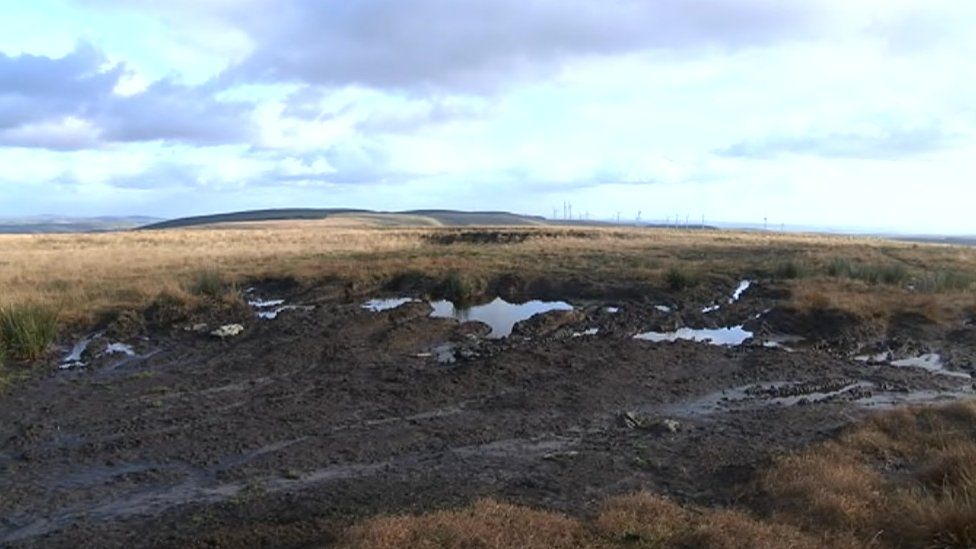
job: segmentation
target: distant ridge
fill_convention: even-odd
[[[0,234],[31,234],[54,233],[84,233],[126,230],[162,221],[158,218],[141,216],[112,216],[90,217],[38,216],[10,218],[0,218]]]
[[[148,230],[178,228],[227,223],[300,220],[319,220],[335,217],[358,216],[368,216],[380,219],[385,217],[394,218],[406,216],[413,219],[426,218],[430,223],[449,226],[492,225],[538,225],[548,223],[545,218],[538,216],[530,216],[498,211],[477,211],[473,212],[433,209],[396,212],[380,212],[371,210],[338,208],[328,209],[294,208],[290,209],[267,209],[188,217],[153,223],[138,228]],[[410,225],[410,221],[405,221],[403,225]]]

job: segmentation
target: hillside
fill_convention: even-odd
[[[450,210],[418,210],[399,212],[380,212],[358,209],[307,209],[278,209],[258,210],[190,217],[169,220],[140,227],[144,229],[157,229],[180,228],[229,223],[300,220],[318,220],[335,218],[350,217],[360,220],[368,219],[378,225],[397,225],[401,226],[420,225],[466,226],[473,225],[537,225],[547,223],[542,217],[520,215],[507,212],[469,212]]]

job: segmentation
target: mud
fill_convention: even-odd
[[[255,285],[248,295],[254,305],[185,314],[160,305],[89,333],[93,335],[70,369],[57,368],[83,334],[68,342],[43,372],[0,399],[0,545],[48,547],[104,546],[269,545],[328,544],[349,521],[383,512],[411,512],[460,505],[485,496],[583,515],[608,496],[646,488],[682,501],[710,505],[738,500],[757,471],[778,454],[824,439],[871,410],[908,403],[937,402],[973,397],[972,380],[882,361],[857,361],[854,356],[868,348],[941,355],[940,368],[972,375],[976,353],[976,327],[915,324],[907,317],[881,334],[836,311],[800,313],[783,308],[776,288],[757,280],[732,301],[737,281],[696,299],[636,291],[619,286],[568,293],[573,284],[509,279],[504,285],[516,294],[546,287],[547,291],[527,298],[565,300],[574,310],[547,312],[516,324],[508,336],[494,339],[488,325],[433,317],[423,292],[372,295],[367,299],[416,298],[393,307],[366,307],[340,283],[306,287],[270,282]],[[754,335],[736,345],[720,346],[694,341],[642,341],[635,334],[691,328],[714,330],[743,325]],[[231,321],[245,326],[242,335],[224,340],[209,337],[208,331]],[[293,306],[272,320],[257,318],[260,312]],[[721,309],[702,315],[703,303],[723,303]]]

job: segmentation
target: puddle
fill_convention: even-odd
[[[437,362],[441,364],[452,364],[457,362],[456,351],[455,345],[451,343],[446,343],[432,348],[432,352],[435,357]]]
[[[733,293],[728,303],[732,304],[738,301],[741,297],[751,286],[752,282],[748,280],[744,280],[739,283],[739,285]]]
[[[864,407],[885,409],[908,405],[944,403],[960,400],[973,399],[976,395],[972,390],[961,389],[950,391],[924,390],[916,390],[904,392],[886,392],[878,394],[859,400],[858,404]]]
[[[499,297],[489,303],[468,308],[458,308],[450,301],[437,301],[432,303],[433,311],[430,316],[434,318],[453,318],[461,322],[479,321],[491,326],[491,331],[487,337],[492,340],[506,337],[510,335],[515,324],[538,314],[554,311],[564,311],[573,310],[572,305],[561,301],[553,302],[545,302],[535,300],[519,304],[509,303]]]
[[[772,348],[785,350],[787,352],[795,352],[795,350],[788,344],[805,342],[805,338],[801,336],[791,335],[776,334],[774,335],[767,336],[763,342],[763,347],[768,348]]]
[[[592,336],[599,334],[599,328],[590,328],[580,332],[574,332],[571,336],[575,338],[577,337]]]
[[[879,353],[873,354],[859,355],[854,357],[854,361],[869,363],[887,363],[891,358],[891,351],[884,351]]]
[[[266,300],[262,300],[249,300],[247,304],[253,308],[265,308],[278,306],[284,304],[285,300],[284,299]]]
[[[315,307],[310,305],[284,305],[269,311],[260,311],[256,313],[259,318],[269,320],[276,319],[279,314],[286,311],[295,311],[293,310],[307,311],[314,310]]]
[[[136,354],[132,346],[127,344],[121,343],[110,343],[103,352],[104,355],[119,354],[124,354],[131,357],[136,355]]]
[[[934,374],[943,375],[967,379],[972,379],[971,375],[967,373],[947,370],[939,354],[926,354],[921,356],[893,361],[890,364],[897,367],[911,367],[924,369]]]
[[[728,300],[728,304],[735,304],[751,286],[752,282],[748,280],[742,280],[739,284],[731,296]],[[717,303],[712,303],[714,304],[705,307],[700,311],[704,314],[708,314],[717,311],[721,308],[721,305]]]
[[[722,346],[737,346],[753,337],[753,333],[746,330],[741,326],[717,329],[699,329],[683,328],[673,332],[646,332],[635,335],[634,339],[656,342],[674,342],[680,340],[686,340]]]
[[[77,367],[82,367],[87,364],[81,359],[89,344],[103,333],[99,332],[86,336],[75,344],[70,352],[61,362],[59,369],[69,369]]]
[[[361,308],[374,312],[380,312],[397,308],[407,303],[418,301],[418,300],[414,298],[405,297],[403,298],[377,299],[372,299],[362,304]]]

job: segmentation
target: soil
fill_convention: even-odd
[[[26,547],[249,545],[295,546],[328,545],[349,522],[379,513],[415,512],[461,505],[484,496],[580,515],[590,513],[608,496],[647,488],[685,502],[717,506],[744,498],[755,475],[776,456],[826,438],[869,411],[903,403],[973,398],[972,380],[853,358],[864,349],[941,353],[949,370],[974,373],[976,325],[936,325],[921,317],[901,316],[885,329],[872,329],[837,311],[801,313],[782,307],[783,290],[759,280],[736,303],[727,303],[734,286],[703,289],[696,297],[646,293],[620,286],[571,293],[574,284],[524,280],[512,274],[493,283],[498,295],[562,299],[575,304],[575,313],[556,312],[521,323],[508,339],[486,340],[487,326],[429,317],[429,304],[419,300],[388,311],[370,312],[339,282],[309,287],[273,281],[257,284],[246,297],[315,307],[284,310],[272,321],[232,306],[180,316],[159,305],[139,314],[127,313],[101,328],[84,356],[86,366],[61,370],[57,360],[0,400],[0,544]],[[757,335],[739,348],[688,342],[656,343],[632,339],[638,331],[744,325]],[[401,279],[392,286],[415,293],[382,292],[368,297],[425,296],[420,284]],[[245,326],[241,335],[220,340],[208,332],[230,321]],[[131,345],[136,355],[100,354],[113,341]],[[716,312],[702,313],[711,302],[722,305]]]

